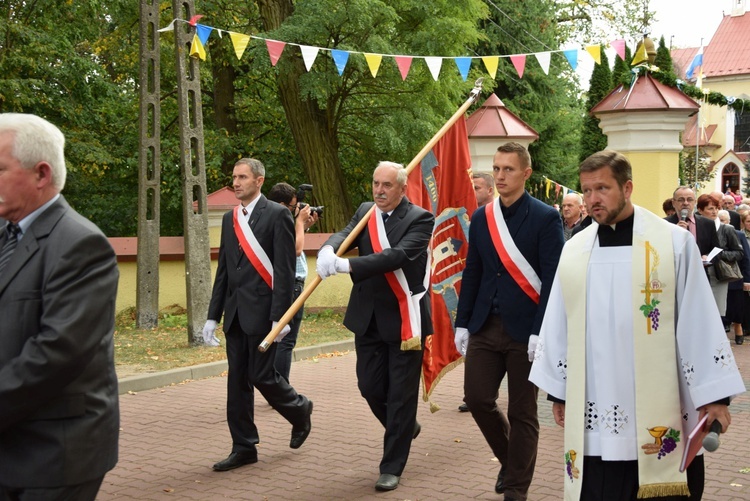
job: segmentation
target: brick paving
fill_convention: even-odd
[[[226,377],[214,377],[121,396],[122,427],[120,445],[120,462],[105,478],[98,500],[203,500],[226,499],[270,500],[428,500],[503,499],[493,491],[498,465],[470,415],[456,411],[462,397],[463,367],[459,367],[443,378],[432,397],[443,409],[431,414],[427,403],[420,402],[418,416],[423,430],[414,444],[398,490],[382,493],[374,490],[382,447],[382,429],[357,391],[354,352],[336,356],[295,362],[290,377],[296,388],[314,401],[313,430],[306,443],[298,450],[288,448],[291,426],[256,393],[256,420],[261,436],[258,463],[227,472],[213,472],[211,465],[229,454],[231,443],[225,420]],[[705,500],[750,500],[750,473],[740,471],[750,468],[750,396],[746,393],[732,403],[733,423],[719,450],[706,456],[707,474]],[[544,393],[540,393],[540,440],[536,471],[529,495],[532,500],[558,500],[562,498],[562,476],[559,464],[562,447],[562,429],[555,425]],[[750,388],[750,343],[740,346],[732,345],[746,384]],[[507,405],[504,388],[499,403],[504,409]]]

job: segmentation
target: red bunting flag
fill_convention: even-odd
[[[468,251],[468,229],[471,215],[477,207],[473,186],[469,173],[471,165],[465,117],[461,117],[444,135],[422,161],[419,167],[410,173],[406,194],[411,202],[432,212],[436,219],[430,248],[431,264],[430,289],[434,334],[425,341],[422,372],[423,378],[423,399],[427,401],[440,378],[461,362],[461,355],[455,350],[454,337],[454,321],[461,285],[461,279]],[[436,411],[439,407],[431,402],[431,410]]]
[[[520,78],[522,78],[525,69],[526,55],[510,55],[510,59]]]
[[[267,39],[266,38],[266,43],[270,58],[272,66],[276,65],[279,59],[286,44],[285,42]]]
[[[411,66],[413,57],[409,56],[394,56],[399,69],[403,81],[406,78]]]

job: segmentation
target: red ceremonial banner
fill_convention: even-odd
[[[471,163],[465,117],[461,117],[446,133],[422,161],[419,167],[411,172],[408,181],[406,194],[411,202],[432,212],[435,216],[435,226],[430,246],[431,262],[430,290],[432,305],[432,320],[435,333],[425,341],[422,374],[423,378],[423,399],[429,402],[433,413],[440,408],[430,400],[430,395],[441,377],[461,362],[461,357],[455,348],[454,339],[454,325],[463,269],[468,252],[468,234],[470,218],[477,205],[470,173]]]

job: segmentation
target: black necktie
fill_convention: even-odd
[[[0,251],[0,277],[4,269],[11,257],[18,243],[18,233],[21,231],[17,224],[7,223],[6,228],[7,238],[5,243]]]
[[[389,216],[390,215],[386,212],[383,212],[382,214],[382,218],[384,223],[386,222]]]

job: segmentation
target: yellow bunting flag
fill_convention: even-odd
[[[369,68],[374,79],[377,75],[377,73],[382,60],[382,55],[380,54],[365,53],[364,55]]]
[[[250,40],[250,36],[243,34],[233,32],[229,32],[231,41],[232,41],[235,52],[238,59],[242,59],[241,58]]]
[[[201,60],[206,60],[206,52],[196,32],[194,36],[192,41],[189,55],[192,57],[197,57]]]
[[[601,64],[601,46],[599,45],[592,45],[584,47],[586,48],[584,49],[589,53],[596,63],[597,64]]]
[[[646,51],[645,44],[641,43],[640,47],[637,50],[632,60],[631,66],[635,66],[648,61],[648,56]]]
[[[496,72],[498,68],[499,58],[498,56],[483,56],[482,60],[490,76],[494,79],[496,76]]]

